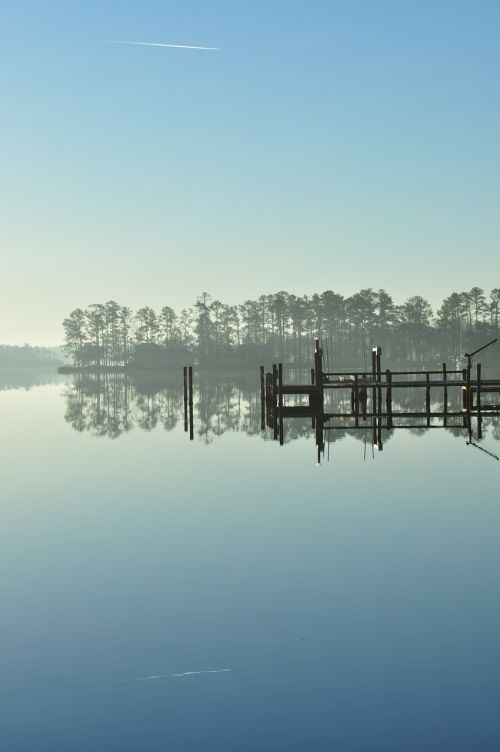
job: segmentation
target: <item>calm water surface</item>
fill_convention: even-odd
[[[0,621],[1,701],[0,740],[8,752],[39,750],[63,751],[250,750],[429,750],[498,750],[500,746],[500,598],[500,462],[467,444],[461,431],[395,432],[372,457],[371,441],[339,434],[323,464],[317,468],[313,433],[307,423],[287,426],[286,447],[262,438],[257,380],[250,376],[234,384],[203,380],[195,396],[195,440],[191,443],[183,429],[181,379],[160,387],[151,379],[137,385],[109,383],[105,389],[60,378],[39,377],[3,380],[0,392],[1,506],[0,577],[2,616]],[[484,449],[500,454],[499,422],[485,426]]]

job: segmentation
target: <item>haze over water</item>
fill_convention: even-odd
[[[287,425],[285,446],[261,438],[258,375],[227,380],[195,379],[195,441],[183,432],[182,375],[166,384],[128,384],[128,411],[123,412],[123,387],[100,396],[102,413],[96,417],[96,394],[70,378],[46,381],[39,373],[32,388],[13,388],[12,380],[0,391],[2,479],[1,572],[1,737],[5,748],[17,752],[43,747],[52,750],[273,750],[336,749],[433,750],[497,750],[500,731],[496,706],[500,672],[498,583],[500,578],[498,476],[500,463],[466,443],[466,433],[437,430],[418,435],[409,431],[395,431],[380,453],[349,436],[333,443],[321,467],[317,467],[313,433],[307,424]],[[498,418],[485,421],[483,447],[499,454]],[[129,414],[128,429],[116,432],[116,414]]]

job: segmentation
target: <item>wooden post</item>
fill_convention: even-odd
[[[376,361],[377,357],[376,348],[372,348],[372,381],[373,385],[372,390],[372,414],[375,415],[377,411],[376,406],[377,398],[375,383],[376,383],[376,379],[377,365]]]
[[[481,365],[482,364],[478,363],[476,368],[477,372],[477,379],[476,402],[478,413],[481,409]]]
[[[261,409],[261,430],[265,430],[265,400],[266,396],[265,389],[265,371],[264,366],[260,366],[260,387]]]
[[[266,423],[268,427],[272,427],[271,418],[271,405],[272,383],[272,375],[269,371],[266,374]]]
[[[283,367],[282,363],[278,363],[278,406],[279,428],[279,440],[281,446],[284,442],[283,431],[283,419],[282,415],[283,401]]]
[[[314,355],[315,371],[315,384],[319,389],[319,401],[321,408],[323,405],[323,382],[324,384],[322,365],[323,351],[319,344],[319,339],[315,339],[315,351]]]
[[[430,373],[426,371],[426,406],[427,422],[427,426],[430,426],[430,413],[431,409],[430,388]]]
[[[194,440],[194,429],[193,406],[193,369],[191,365],[188,370],[188,376],[189,398],[189,418],[190,436],[190,440]]]
[[[377,381],[379,385],[377,392],[378,410],[379,416],[382,412],[382,397],[381,374],[381,347],[377,345],[376,352],[376,361]]]
[[[386,401],[387,423],[387,428],[392,428],[392,375],[389,369],[386,369],[386,380],[387,384],[386,393]]]
[[[272,381],[272,387],[273,393],[272,400],[273,418],[274,440],[278,440],[278,419],[277,400],[278,384],[277,386],[278,376],[278,370],[276,364],[273,364]]]
[[[462,369],[462,378],[463,382],[462,391],[462,409],[465,413],[467,409],[468,400],[467,389],[466,383],[467,385],[467,369]],[[463,420],[463,426],[467,428],[467,417],[468,416],[464,415]]]
[[[184,400],[184,431],[187,432],[188,430],[188,390],[187,371],[187,367],[183,367],[183,378]]]
[[[315,372],[313,368],[312,368],[310,372],[311,381],[311,385],[314,385],[315,376]],[[315,418],[313,415],[311,418],[311,428],[314,429],[315,427]],[[311,404],[311,400],[309,398],[309,404]]]
[[[442,366],[444,387],[443,388],[443,411],[445,415],[444,420],[444,427],[448,426],[447,425],[447,421],[448,403],[448,389],[446,384],[447,380],[447,369],[446,362],[443,362]]]
[[[358,383],[359,375],[355,373],[354,378],[354,397],[355,413],[354,411],[355,419],[355,426],[358,427],[359,423],[359,387]]]

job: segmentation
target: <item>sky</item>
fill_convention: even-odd
[[[398,302],[419,293],[435,306],[453,290],[500,287],[500,1],[298,0],[170,2],[166,0],[75,1],[3,0],[0,29],[0,343],[61,344],[61,320],[74,308],[112,299],[134,308],[144,305],[186,307],[204,290],[230,304],[282,289],[301,294],[331,289],[347,296],[363,287],[386,288]],[[109,39],[217,47],[217,51],[116,44]]]

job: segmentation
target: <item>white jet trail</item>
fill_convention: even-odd
[[[180,673],[174,673],[170,675],[173,677],[180,677],[193,675],[198,674],[210,674],[228,672],[232,670],[229,668],[219,668],[221,669],[203,670],[195,671],[191,671]]]
[[[232,670],[229,668],[220,668],[218,669],[200,670],[194,671],[190,671],[181,673],[177,673],[154,675],[150,675],[136,678],[131,681],[147,681],[162,680],[167,679],[171,677],[180,677],[203,674],[212,674],[229,672]]]
[[[111,43],[121,44],[136,45],[159,47],[170,48],[183,49],[196,50],[217,51],[221,51],[222,48],[216,47],[201,46],[187,45],[173,44],[154,42],[135,41],[125,40],[105,40]]]

